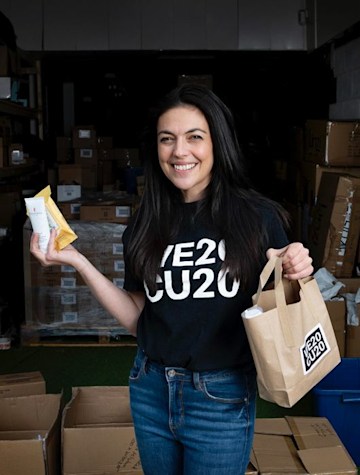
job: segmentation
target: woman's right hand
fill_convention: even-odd
[[[74,265],[81,255],[80,254],[77,249],[76,249],[70,244],[61,250],[57,250],[55,246],[56,230],[52,229],[50,233],[50,237],[46,254],[39,249],[39,235],[36,233],[32,233],[30,241],[30,251],[35,258],[40,262],[42,266],[46,267],[56,265]]]

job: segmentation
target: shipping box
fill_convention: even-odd
[[[360,167],[349,167],[327,166],[303,161],[300,166],[301,180],[300,178],[301,198],[311,206],[316,204],[320,183],[322,175],[324,172],[355,176],[356,177],[360,177]]]
[[[46,394],[46,383],[40,371],[33,371],[31,372],[27,372],[3,374],[0,375],[0,397],[11,397],[31,395],[38,394]]]
[[[331,321],[337,342],[339,348],[340,356],[343,357],[345,356],[346,326],[346,305],[344,299],[337,300],[330,300],[325,302]]]
[[[305,160],[324,165],[337,166],[348,166],[353,167],[360,166],[360,122],[342,121],[308,120],[305,124]]]
[[[0,473],[4,475],[60,475],[60,448],[61,437],[60,427],[62,408],[62,394],[41,394],[24,396],[0,398]]]
[[[94,474],[105,474],[139,475],[143,474],[141,467],[130,410],[129,395],[129,386],[94,386],[92,387],[73,387],[72,398],[64,408],[62,420],[62,447],[63,475]]]
[[[357,475],[357,467],[327,418],[323,417],[295,417],[285,416],[285,418],[256,418],[254,442],[251,461],[260,474],[284,475],[289,474],[315,474],[319,475],[338,474],[348,474]]]
[[[132,213],[132,206],[128,204],[111,201],[104,201],[102,202],[85,202],[81,204],[80,211],[80,220],[85,221],[91,221],[113,223],[127,224]]]
[[[345,356],[349,358],[354,357],[360,357],[360,325],[352,325],[346,324],[346,335],[345,352]],[[341,277],[340,281],[345,284],[345,288],[340,289],[339,293],[344,294],[356,294],[360,287],[360,278],[356,278],[342,279]],[[360,319],[360,303],[354,303],[349,306],[356,312],[358,322]],[[345,320],[348,320],[347,316]]]
[[[333,173],[323,172],[321,179],[317,202],[312,211],[309,229],[309,239],[308,246],[314,262],[315,271],[323,266],[336,277],[352,277],[354,269],[360,232],[360,178]]]

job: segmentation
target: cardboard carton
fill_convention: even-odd
[[[302,161],[300,168],[301,178],[300,185],[301,189],[299,191],[301,197],[311,206],[316,204],[320,184],[322,175],[324,172],[331,173],[336,173],[344,175],[349,175],[357,177],[360,177],[360,167],[350,167],[328,166]]]
[[[40,394],[46,394],[46,384],[41,372],[37,371],[31,372],[13,373],[0,375],[0,398]]]
[[[62,394],[42,394],[27,396],[0,398],[0,473],[5,475],[60,475],[60,430]]]
[[[346,327],[345,357],[354,358],[360,357],[360,325],[351,325],[347,324]],[[345,284],[345,288],[342,288],[340,292],[342,294],[350,293],[355,295],[360,287],[360,278],[339,278],[340,281]],[[360,318],[360,304],[357,302],[356,307],[358,317]]]
[[[142,471],[134,431],[130,410],[129,395],[129,386],[96,386],[94,387],[73,387],[72,397],[63,412],[62,423],[62,445],[63,475],[94,474],[114,474],[143,475]]]
[[[309,248],[314,261],[315,270],[323,266],[336,277],[352,277],[355,263],[360,232],[360,178],[333,173],[323,172],[321,179],[317,202],[313,209],[312,218],[309,229]]]
[[[341,358],[345,356],[346,325],[346,310],[345,299],[339,300],[330,300],[325,302],[331,321],[339,349],[340,354]]]
[[[353,167],[360,166],[360,122],[342,121],[308,120],[305,125],[305,160],[324,165],[337,166],[348,166]]]
[[[273,474],[282,475],[291,473],[324,475],[329,474],[349,474],[357,475],[357,469],[353,461],[327,418],[323,417],[289,417],[283,418],[257,418],[255,426],[255,434],[252,455],[252,463],[260,474]]]

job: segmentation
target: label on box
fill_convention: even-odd
[[[87,139],[91,138],[91,130],[89,129],[79,129],[78,132],[78,138]]]
[[[83,158],[92,158],[93,156],[93,150],[91,149],[80,149],[80,157]]]
[[[116,217],[130,217],[131,215],[131,211],[130,206],[116,206],[116,210],[115,212]]]
[[[123,288],[124,283],[124,279],[122,278],[114,278],[113,281],[114,285],[118,287],[119,288]]]
[[[63,312],[62,314],[62,318],[64,323],[77,323],[78,321],[78,313],[76,312]]]
[[[77,303],[76,294],[74,293],[65,294],[61,295],[61,304],[64,305],[74,305]]]
[[[121,243],[114,243],[113,246],[113,255],[123,255],[123,244]]]
[[[125,268],[124,261],[122,260],[115,260],[114,263],[114,271],[118,272],[123,271],[124,271],[124,266]]]
[[[76,278],[62,277],[61,280],[61,288],[76,288]]]

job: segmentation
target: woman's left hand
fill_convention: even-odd
[[[312,274],[314,270],[312,263],[313,261],[309,254],[309,249],[299,242],[294,242],[280,249],[269,248],[266,253],[267,258],[269,259],[274,256],[278,256],[282,258],[283,270],[283,275],[290,280],[295,280],[306,277]]]

